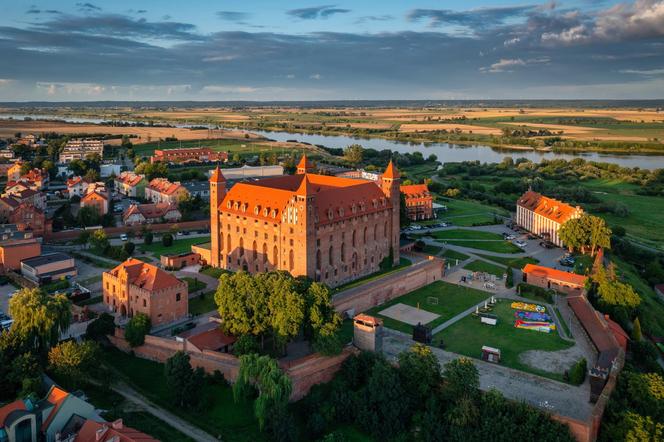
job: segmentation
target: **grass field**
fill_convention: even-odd
[[[398,265],[393,267],[389,269],[379,271],[361,278],[342,285],[337,287],[333,291],[334,293],[361,285],[378,278],[382,277],[400,270],[411,265],[413,263],[405,257],[401,257]]]
[[[173,243],[170,247],[166,247],[162,244],[161,239],[155,241],[150,245],[141,245],[140,248],[142,252],[149,252],[158,257],[165,254],[178,254],[190,251],[192,245],[210,242],[210,236],[206,237],[201,237],[181,239],[175,239]]]
[[[462,229],[452,229],[446,230],[432,232],[429,234],[438,240],[490,240],[503,241],[503,237],[495,233],[476,230]]]
[[[199,272],[218,279],[221,275],[227,272],[226,270],[218,268],[212,267],[207,267]]]
[[[441,246],[437,246],[429,244],[426,244],[423,250],[422,249],[422,253],[424,253],[435,256],[439,254],[442,250],[443,249]]]
[[[447,243],[454,245],[493,252],[500,253],[520,253],[523,251],[513,244],[507,241],[483,240],[463,241],[465,240],[446,240]]]
[[[484,272],[495,275],[501,278],[505,272],[505,267],[497,265],[481,260],[474,260],[462,267],[467,270],[473,271]]]
[[[447,249],[440,255],[451,260],[456,260],[463,261],[469,258],[469,256],[463,253],[455,251],[456,250]]]
[[[188,288],[188,292],[191,293],[205,288],[206,284],[203,282],[195,278],[191,277],[182,277],[181,279],[187,282]]]
[[[217,306],[214,299],[214,292],[208,292],[203,295],[193,298],[189,299],[189,313],[196,315],[204,314],[217,309]]]
[[[531,257],[524,257],[516,258],[504,257],[500,257],[489,255],[477,253],[476,255],[485,259],[502,265],[507,267],[508,266],[514,269],[522,269],[527,264],[536,264],[540,261]]]
[[[441,315],[427,325],[433,327],[446,321],[456,315],[490,297],[491,295],[482,291],[441,281],[437,281],[429,285],[370,309],[367,313],[382,318],[386,327],[402,331],[406,333],[412,333],[412,326],[381,315],[378,313],[391,305],[400,303],[419,308]],[[438,304],[429,304],[428,297],[434,297],[438,299]]]
[[[451,222],[455,225],[465,227],[490,223],[494,223],[494,214],[506,216],[510,214],[504,209],[487,205],[472,201],[461,200],[439,197],[438,202],[447,206],[447,211],[440,212],[439,221]]]
[[[162,364],[134,357],[114,349],[104,351],[103,358],[107,365],[114,368],[123,380],[156,403],[213,435],[219,435],[226,441],[263,441],[265,436],[259,432],[258,424],[254,416],[253,403],[248,401],[234,402],[231,386],[217,384],[209,385],[205,388],[206,405],[201,412],[180,407],[174,404],[171,399],[170,388],[164,376],[164,368]]]
[[[481,355],[481,347],[485,345],[501,349],[501,364],[509,367],[559,380],[562,380],[562,375],[538,370],[519,362],[519,354],[528,350],[559,351],[570,347],[574,344],[562,340],[556,332],[548,334],[530,330],[518,329],[513,326],[514,320],[514,310],[510,308],[510,300],[500,300],[492,312],[498,316],[498,324],[494,326],[481,324],[479,319],[470,315],[442,331],[434,336],[434,345],[438,344],[442,338],[445,350],[479,359]]]

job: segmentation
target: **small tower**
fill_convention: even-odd
[[[305,174],[298,188],[295,192],[293,201],[287,209],[287,214],[286,218],[288,222],[294,224],[294,237],[297,253],[293,250],[294,267],[291,273],[295,276],[306,276],[318,281],[316,274],[316,252],[315,229],[315,215],[314,211],[315,203],[315,189]]]
[[[400,204],[401,200],[400,189],[400,175],[396,167],[394,166],[392,161],[390,161],[380,180],[380,185],[381,189],[392,206],[390,241],[391,250],[393,255],[393,264],[398,264],[400,260],[399,255],[400,215]]]
[[[210,190],[210,213],[211,245],[211,261],[209,264],[214,267],[221,267],[222,263],[220,255],[222,249],[221,244],[219,217],[219,212],[218,208],[226,194],[226,181],[218,165],[213,172],[209,180]]]
[[[306,154],[303,154],[303,155],[300,161],[297,166],[297,172],[295,173],[299,174],[314,173],[315,169],[315,167],[307,158]]]
[[[353,344],[361,350],[377,352],[382,352],[383,323],[382,320],[378,318],[361,313],[357,315],[353,318],[354,326],[354,331]]]

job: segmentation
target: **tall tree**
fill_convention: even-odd
[[[398,355],[399,367],[399,372],[406,394],[410,397],[410,406],[416,406],[435,390],[441,381],[440,366],[438,359],[432,352],[430,347],[420,344],[414,344],[409,350],[402,352]]]
[[[170,388],[170,391],[176,403],[181,407],[199,404],[200,400],[204,381],[203,371],[192,369],[190,362],[190,356],[182,351],[178,351],[166,361],[164,368],[165,377]]]
[[[51,296],[47,295],[38,289],[22,289],[9,300],[9,312],[14,321],[12,328],[12,332],[17,334],[34,349],[39,353],[45,354],[53,346],[57,344],[61,335],[68,329],[71,319],[71,305],[68,299],[62,294],[58,294]]]
[[[98,348],[97,344],[92,341],[84,341],[80,344],[74,341],[64,341],[51,349],[48,355],[49,367],[67,383],[69,388],[73,388],[80,387],[82,382],[90,375],[95,367],[96,359]]]
[[[594,256],[598,248],[610,248],[611,229],[606,225],[605,221],[601,218],[587,214],[585,214],[578,218],[568,220],[560,227],[559,232],[560,238],[570,251],[579,250],[584,253],[589,249],[592,256]]]
[[[344,157],[347,161],[357,167],[363,161],[364,153],[364,149],[361,145],[357,144],[353,144],[348,146],[344,150]]]

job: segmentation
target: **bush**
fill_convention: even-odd
[[[135,249],[135,244],[131,242],[128,242],[123,245],[124,252],[130,257]]]
[[[144,238],[144,244],[147,245],[151,245],[153,241],[154,237],[152,232],[149,231],[145,233]]]
[[[168,247],[172,246],[173,242],[173,235],[168,233],[162,236],[162,243],[164,247]]]
[[[254,336],[245,334],[240,336],[235,343],[233,349],[233,353],[237,356],[239,356],[247,354],[258,353],[258,344]]]
[[[519,283],[517,287],[519,292],[523,297],[528,298],[540,298],[548,303],[554,303],[552,292],[543,288],[525,283]]]
[[[141,345],[144,343],[145,335],[148,334],[151,328],[151,322],[149,317],[142,313],[138,313],[130,320],[125,329],[125,338],[131,347],[136,347]]]
[[[581,358],[578,362],[574,364],[570,370],[569,375],[569,382],[575,385],[579,385],[583,383],[585,379],[587,370],[587,362],[585,358]]]
[[[424,241],[420,240],[417,240],[414,245],[414,249],[421,252],[422,251],[423,251],[426,245]]]
[[[506,273],[506,277],[505,286],[508,288],[512,288],[514,285],[514,278],[513,271],[512,267],[507,267]]]
[[[99,340],[104,338],[108,335],[112,335],[115,329],[114,318],[110,314],[106,313],[102,313],[99,317],[88,325],[86,331],[86,338],[94,340]]]

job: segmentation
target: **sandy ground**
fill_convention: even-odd
[[[501,135],[501,129],[470,125],[449,123],[424,123],[422,124],[402,124],[399,129],[400,132],[419,132],[426,131],[445,130],[452,131],[459,128],[462,132],[470,132],[478,134],[495,135]]]
[[[353,128],[368,129],[389,129],[393,126],[391,124],[383,123],[337,123],[333,124],[328,124],[325,126],[332,127],[345,127],[349,126]]]
[[[580,345],[575,345],[567,349],[553,352],[538,350],[532,350],[524,352],[519,355],[519,361],[534,368],[550,372],[563,373],[571,367],[575,363],[582,358],[587,357]],[[528,332],[537,333],[534,330]]]

